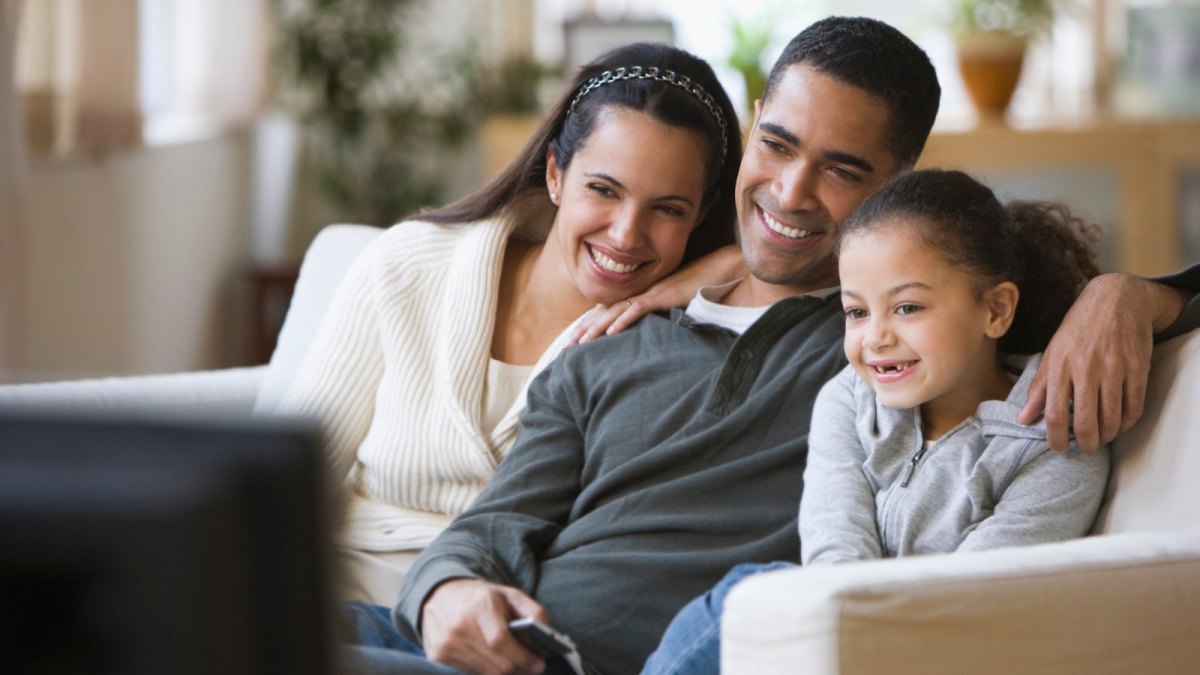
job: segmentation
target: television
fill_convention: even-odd
[[[318,430],[300,420],[174,421],[0,413],[0,673],[321,673],[332,672],[329,514]]]

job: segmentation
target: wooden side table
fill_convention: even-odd
[[[252,364],[267,364],[273,352],[297,282],[300,266],[300,262],[269,263],[254,263],[248,271],[249,299],[249,355]]]

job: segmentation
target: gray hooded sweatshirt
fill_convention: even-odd
[[[850,366],[823,387],[815,403],[799,523],[803,564],[824,564],[852,560],[985,549],[1068,539],[1084,535],[1092,525],[1105,490],[1111,456],[1107,447],[1088,454],[1074,447],[1062,454],[1049,451],[1043,423],[1027,427],[1016,422],[1041,356],[1032,358],[1005,401],[984,401],[974,414],[928,445],[923,437],[919,408],[895,410],[884,407]]]

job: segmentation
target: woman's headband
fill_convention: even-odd
[[[680,87],[694,96],[706,107],[717,123],[721,132],[721,144],[722,164],[726,158],[727,136],[727,123],[713,97],[704,89],[685,75],[678,75],[673,71],[654,67],[644,68],[640,66],[634,66],[629,68],[623,67],[605,71],[600,75],[587,81],[572,101],[567,112],[568,116],[572,113],[580,100],[590,92],[604,85],[623,80],[636,79],[650,79]]]

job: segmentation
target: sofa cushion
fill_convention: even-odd
[[[1200,493],[1195,486],[1200,473],[1200,329],[1155,346],[1144,415],[1134,428],[1116,440],[1113,447],[1113,471],[1109,481],[1108,496],[1094,528],[1095,533],[1200,529]]]
[[[384,230],[366,225],[337,224],[327,226],[320,231],[306,252],[287,314],[254,406],[255,414],[274,412],[290,386],[317,331],[327,308],[340,284],[341,279],[362,250]]]

